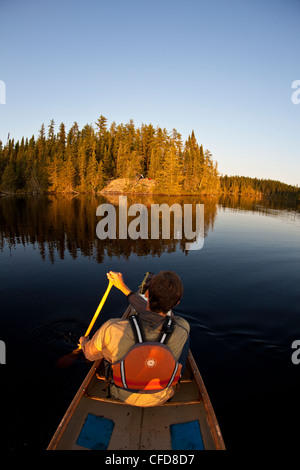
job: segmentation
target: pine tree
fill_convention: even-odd
[[[155,130],[152,124],[146,125],[142,124],[141,129],[139,133],[139,142],[138,140],[139,145],[137,149],[138,154],[142,157],[141,164],[142,168],[141,169],[142,173],[148,174],[150,165],[152,151],[155,140]]]
[[[148,172],[148,176],[153,179],[156,179],[159,175],[164,159],[165,154],[170,146],[170,139],[168,133],[165,129],[157,128],[155,138],[152,143]]]
[[[87,159],[86,154],[84,141],[81,140],[78,146],[78,162],[77,160],[78,165],[77,169],[78,179],[78,183],[77,188],[79,192],[84,192],[86,189],[86,170],[87,162],[86,164]]]
[[[48,169],[48,176],[50,184],[50,190],[55,192],[59,191],[60,187],[60,173],[61,167],[57,155],[55,155],[51,163],[49,164]]]
[[[129,158],[129,154],[127,148],[125,144],[121,142],[118,149],[117,156],[117,161],[116,166],[117,176],[120,177],[125,177],[126,175],[126,168],[128,164]]]
[[[48,174],[47,167],[50,161],[50,158],[47,154],[46,146],[45,127],[43,123],[41,126],[36,144],[36,165],[33,166],[31,170],[30,183],[34,191],[38,191],[38,192],[47,190],[49,186]]]
[[[91,157],[90,158],[87,166],[86,177],[86,190],[93,193],[97,192],[99,183],[98,167],[98,163],[96,159],[95,144],[94,144]]]
[[[55,142],[56,137],[55,134],[55,123],[54,119],[51,119],[50,124],[48,126],[48,140],[52,142]]]
[[[6,167],[2,176],[2,179],[1,188],[4,192],[8,192],[13,193],[16,189],[17,176],[16,173],[13,163],[9,163]]]
[[[66,143],[66,134],[65,127],[64,123],[61,123],[59,129],[58,136],[57,134],[58,142],[58,152],[62,154],[62,158],[64,158]]]
[[[195,135],[193,130],[185,144],[184,157],[184,172],[185,176],[184,183],[184,189],[188,192],[196,193],[199,192],[200,183],[203,175],[204,166],[204,162],[203,147],[200,148],[196,140]]]
[[[97,161],[103,160],[105,152],[105,149],[108,143],[107,119],[102,114],[98,119],[96,123],[95,123],[97,127],[97,136],[96,147]]]
[[[183,166],[180,158],[179,153],[174,144],[173,144],[165,154],[161,170],[158,176],[157,180],[159,189],[164,191],[168,194],[180,194],[182,191],[183,171]]]
[[[141,157],[137,151],[132,151],[127,162],[125,173],[126,178],[134,178],[138,175],[142,173],[143,169],[142,166],[143,158]]]
[[[206,194],[217,194],[220,189],[220,183],[219,176],[217,168],[217,164],[212,161],[212,155],[207,149],[204,153],[204,164],[203,171],[199,187],[201,193]]]
[[[102,114],[98,119],[96,123],[95,123],[98,129],[98,135],[100,139],[102,139],[106,136],[107,128],[107,120]]]
[[[59,175],[58,182],[59,188],[59,192],[64,192],[69,193],[74,191],[74,185],[75,171],[71,157],[70,155],[69,158],[61,163],[58,169]]]

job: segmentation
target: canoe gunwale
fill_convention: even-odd
[[[214,443],[217,450],[225,450],[225,445],[219,425],[211,402],[198,367],[192,354],[191,350],[189,350],[188,355],[188,361],[192,369],[199,390],[205,407],[207,420],[209,425]]]
[[[86,376],[68,408],[53,436],[46,450],[55,450],[59,442],[61,437],[73,415],[81,399],[85,394],[88,387],[101,363],[102,359],[101,359],[94,362],[91,368]]]

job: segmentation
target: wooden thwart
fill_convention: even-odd
[[[86,397],[90,399],[102,402],[115,404],[122,405],[129,405],[126,403],[116,399],[108,398],[101,397],[94,395],[85,394]],[[188,401],[173,401],[175,402],[170,401],[160,405],[157,405],[158,407],[163,406],[176,406],[189,405],[198,404],[202,401],[200,400],[192,400]]]

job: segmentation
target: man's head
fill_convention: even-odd
[[[150,285],[148,289],[149,301],[149,306],[150,310],[156,313],[160,313],[161,312],[166,313],[176,305],[177,305],[181,298],[183,293],[183,286],[181,281],[179,277],[175,272],[171,271],[161,271],[152,279]]]

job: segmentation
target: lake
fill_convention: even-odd
[[[128,205],[138,201],[148,208],[154,203],[204,204],[204,243],[202,249],[185,251],[185,239],[146,239],[100,240],[95,233],[99,219],[96,215],[97,206],[104,203],[112,204],[118,212],[118,197],[58,196],[39,196],[0,197],[0,339],[6,345],[6,364],[0,368],[1,392],[1,444],[4,449],[25,450],[44,450],[90,366],[82,357],[68,369],[60,370],[54,365],[58,359],[75,348],[78,337],[83,335],[107,286],[106,271],[122,271],[126,283],[135,291],[147,271],[174,270],[181,276],[185,295],[174,312],[185,317],[191,325],[191,347],[216,413],[228,450],[294,447],[298,443],[297,432],[300,415],[298,402],[300,390],[300,365],[292,363],[292,343],[300,338],[300,206],[290,206],[286,203],[239,198],[201,199],[194,197],[128,196]],[[113,288],[97,322],[96,327],[112,316],[121,316],[126,306],[126,298]]]

